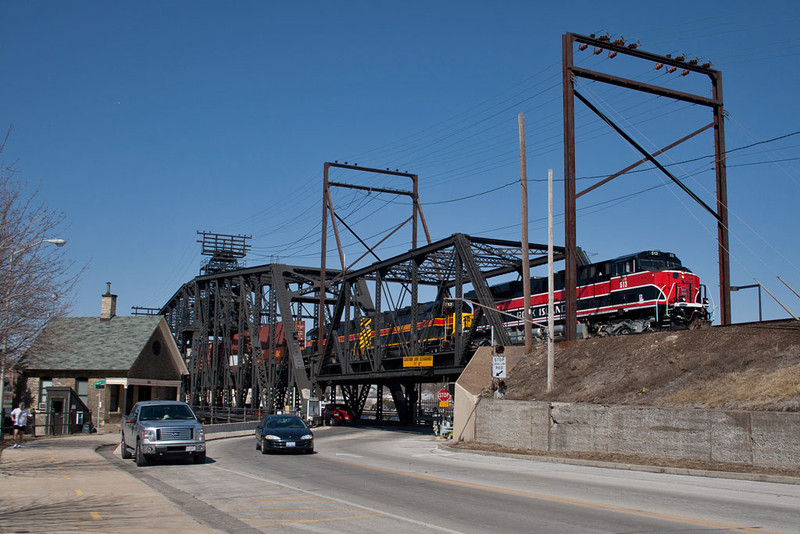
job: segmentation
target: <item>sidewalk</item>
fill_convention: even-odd
[[[110,462],[96,451],[103,446],[118,446],[119,434],[109,433],[28,440],[20,449],[6,448],[0,457],[0,532],[137,532],[204,533],[219,532],[203,525],[181,511],[161,494]],[[222,438],[222,433],[213,438]]]

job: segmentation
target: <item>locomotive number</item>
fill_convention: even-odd
[[[626,288],[628,287],[627,280],[626,278],[621,278],[620,283],[620,288]]]

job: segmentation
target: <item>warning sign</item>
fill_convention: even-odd
[[[433,355],[425,356],[403,357],[403,367],[433,367]]]

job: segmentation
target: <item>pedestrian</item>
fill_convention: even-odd
[[[22,446],[22,442],[27,424],[28,418],[31,417],[31,413],[27,410],[24,402],[20,402],[19,407],[11,411],[11,416],[13,427],[13,433],[14,443],[13,448],[19,448]]]

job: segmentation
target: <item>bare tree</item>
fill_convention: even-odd
[[[64,214],[48,207],[38,201],[38,189],[30,191],[16,179],[15,165],[0,161],[0,321],[3,350],[1,357],[2,374],[12,368],[51,318],[68,313],[70,302],[66,297],[73,288],[81,273],[74,273],[73,263],[67,260],[61,247],[66,241],[58,234],[64,224]],[[10,129],[0,145],[0,157],[10,133]],[[0,383],[0,403],[3,399],[4,384]]]

